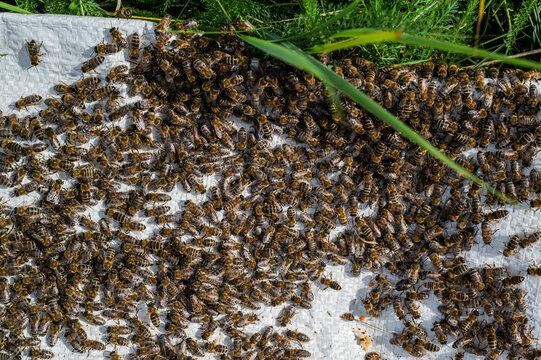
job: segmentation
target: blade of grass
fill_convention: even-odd
[[[32,14],[32,13],[28,11],[13,5],[5,3],[6,2],[0,1],[0,8],[2,8],[6,10],[15,12],[23,14]]]
[[[337,22],[351,13],[356,8],[360,1],[361,0],[356,0],[339,12],[333,15],[329,20],[324,23],[314,27],[313,29],[307,32],[281,39],[275,41],[291,41],[296,40],[316,34],[320,34],[322,30],[328,27]]]
[[[160,21],[162,19],[150,17],[134,16],[133,16],[130,18],[144,20],[156,21]]]
[[[279,44],[248,36],[243,35],[239,35],[243,40],[255,47],[277,58],[282,61],[312,74],[322,80],[326,85],[339,90],[344,94],[348,96],[374,115],[388,124],[408,139],[424,149],[447,166],[460,174],[466,178],[484,187],[490,192],[500,197],[504,196],[456,163],[446,156],[429,142],[419,135],[410,127],[398,119],[348,82],[330,70],[317,60],[297,49],[290,42],[287,47]],[[512,200],[506,198],[507,202]]]
[[[381,42],[396,42],[404,44],[422,46],[475,57],[479,57],[494,60],[498,60],[502,62],[520,67],[526,67],[541,70],[541,64],[528,60],[512,58],[508,56],[479,49],[472,48],[464,45],[456,44],[441,40],[426,38],[397,31],[377,31],[373,37],[374,41]],[[344,49],[354,46],[367,44],[367,40],[370,34],[366,34],[366,29],[353,29],[335,34],[330,38],[354,37],[346,40],[333,43],[317,45],[308,50],[309,53],[327,52]]]
[[[230,23],[232,20],[227,12],[221,3],[220,0],[216,0],[216,1],[223,12],[227,18]]]
[[[541,49],[536,49],[534,50],[533,50],[518,54],[510,55],[511,58],[516,58],[521,57],[538,54],[539,53],[541,53]],[[482,65],[485,66],[492,65],[500,62],[502,61],[496,60],[491,60],[493,61],[488,61],[483,63]],[[475,68],[476,66],[474,65],[470,65],[472,66],[468,66],[464,67],[464,69],[471,68]]]
[[[332,51],[340,49],[347,49],[356,46],[392,41],[397,39],[401,36],[401,32],[397,31],[375,31],[367,33],[356,35],[354,37],[344,40],[332,43],[327,44],[317,45],[313,47],[308,51],[311,53],[315,53]],[[364,31],[366,29],[361,29]]]
[[[214,31],[192,30],[168,30],[168,32],[175,33],[197,34],[209,35],[210,34],[221,34],[242,33],[248,33],[253,32],[257,30],[263,30],[271,27],[268,26],[266,27],[256,28],[248,30],[223,31]]]

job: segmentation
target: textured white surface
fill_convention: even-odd
[[[0,59],[0,108],[5,114],[14,111],[13,103],[22,96],[37,94],[44,96],[53,95],[52,86],[61,81],[69,83],[79,80],[82,76],[80,69],[81,64],[93,55],[93,47],[104,39],[109,39],[108,30],[112,27],[118,27],[125,35],[137,31],[147,44],[153,37],[153,23],[133,20],[91,18],[45,15],[31,16],[1,13],[0,18],[0,53],[8,53]],[[365,270],[359,278],[350,277],[350,265],[345,267],[327,266],[328,275],[341,284],[343,290],[338,292],[313,285],[315,296],[312,310],[300,310],[289,328],[296,329],[309,335],[313,340],[302,347],[312,352],[312,359],[337,359],[360,358],[365,354],[356,343],[354,331],[359,329],[371,335],[375,343],[369,351],[379,351],[387,359],[410,358],[402,349],[389,345],[389,333],[363,326],[357,322],[345,322],[338,317],[345,312],[352,312],[357,318],[365,313],[360,299],[367,295],[369,288],[368,283],[375,277]],[[481,266],[485,264],[507,265],[514,274],[524,274],[527,267],[531,263],[541,264],[538,258],[540,243],[509,258],[504,258],[502,254],[504,244],[512,234],[527,232],[540,228],[539,216],[536,212],[509,207],[510,215],[493,228],[497,230],[492,245],[483,247],[479,232],[473,250],[465,255],[470,266]],[[538,300],[539,278],[527,277],[524,288],[528,292],[527,299],[529,306],[528,314],[534,327],[534,337],[540,338],[541,305]],[[377,319],[366,318],[368,323],[388,331],[398,331],[402,327],[390,307]],[[44,44],[41,52],[45,53],[39,66],[30,68],[25,42],[33,39]],[[53,350],[57,358],[66,359],[102,358],[101,353],[79,354],[71,352],[61,340]],[[258,313],[262,320],[256,325],[247,328],[248,332],[258,330],[268,325],[279,327],[275,319],[281,308],[269,308]],[[421,305],[424,327],[428,330],[433,322],[440,317],[432,298]],[[99,76],[104,78],[108,69],[126,61],[127,55],[125,51],[112,56],[107,56],[104,64],[98,68]],[[173,200],[169,204],[177,214],[187,195],[177,186]],[[90,337],[104,341],[103,327],[86,326]],[[432,358],[449,359],[455,352],[449,344]],[[103,207],[97,206],[89,213],[95,221],[103,214]],[[10,198],[10,193],[2,187],[0,195],[4,200]],[[16,200],[27,205],[34,201],[29,197],[24,197]],[[106,350],[124,352],[109,345]],[[539,168],[540,162],[538,156],[533,165]],[[37,112],[40,107],[31,107],[29,112]],[[149,320],[142,308],[141,314]],[[43,342],[43,349],[50,348]],[[133,102],[126,98],[122,101]]]

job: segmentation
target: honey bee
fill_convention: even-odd
[[[128,346],[131,344],[130,343],[129,339],[116,335],[109,335],[107,339],[107,341],[109,344],[121,346]]]
[[[116,14],[116,17],[121,18],[128,19],[132,17],[133,13],[132,9],[131,8],[121,7]]]
[[[520,246],[523,248],[529,247],[541,239],[541,232],[539,231],[537,231],[524,238],[520,241]]]
[[[118,28],[114,27],[109,30],[109,32],[111,37],[116,44],[121,48],[128,48],[128,43],[123,34],[120,32]]]
[[[140,37],[138,33],[133,33],[129,38],[129,47],[128,45],[129,51],[129,55],[130,59],[134,61],[138,59],[139,58],[140,48]]]
[[[541,276],[541,267],[532,265],[533,266],[529,266],[527,270],[527,274],[531,276]]]
[[[280,325],[280,326],[284,327],[288,325],[289,324],[296,313],[296,309],[295,306],[291,305],[284,309],[279,319]]]
[[[54,357],[54,353],[51,351],[39,349],[31,348],[29,351],[29,356],[33,357],[31,358],[42,359],[51,359]]]
[[[351,313],[345,313],[341,315],[340,314],[340,319],[341,318],[346,321],[354,321],[355,319],[353,314]]]
[[[28,106],[37,105],[42,99],[42,97],[38,95],[28,95],[30,96],[23,97],[16,102],[15,105],[16,109],[20,110],[24,108],[25,110]]]
[[[97,45],[96,45],[94,49],[94,52],[100,55],[110,54],[114,54],[119,52],[122,49],[115,43],[101,43]]]
[[[128,71],[128,67],[125,65],[119,65],[114,67],[109,71],[109,72],[106,77],[106,81],[109,82],[115,82],[119,75]]]
[[[31,42],[26,41],[26,45],[28,54],[30,60],[31,66],[38,66],[41,60],[40,61],[40,56],[41,56],[45,54],[40,54],[41,47],[43,44],[43,42],[39,44],[34,40],[29,41]]]
[[[94,70],[103,63],[105,58],[101,55],[97,55],[92,58],[86,62],[83,63],[82,68],[82,72],[85,73]]]
[[[88,167],[84,167],[86,168],[77,167],[79,168],[74,168],[71,175],[75,178],[84,178],[93,179],[97,178],[98,174],[98,170],[94,168]]]
[[[419,347],[419,348],[423,348],[428,351],[433,352],[438,352],[440,349],[440,347],[433,343],[429,341],[419,338],[418,337],[415,341],[415,345]]]
[[[518,276],[509,276],[503,279],[503,284],[506,286],[512,286],[520,284],[523,280],[524,282],[524,277],[522,276]]]

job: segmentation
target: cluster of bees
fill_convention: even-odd
[[[532,344],[531,329],[526,316],[525,292],[516,286],[525,279],[519,275],[509,275],[505,267],[487,266],[481,269],[468,269],[462,257],[457,257],[446,264],[436,256],[430,258],[436,270],[428,270],[421,276],[427,280],[423,284],[424,290],[406,290],[404,302],[398,295],[392,295],[392,289],[388,280],[381,275],[376,279],[378,284],[363,302],[369,313],[374,312],[373,307],[378,305],[378,312],[391,304],[395,314],[405,325],[403,332],[394,334],[389,343],[400,346],[411,355],[419,358],[425,356],[426,351],[435,352],[440,350],[438,343],[444,345],[449,343],[451,338],[455,339],[451,345],[454,349],[460,349],[456,356],[460,358],[465,352],[490,359],[496,359],[506,350],[510,357],[536,358],[538,351],[530,352],[529,348]],[[436,340],[429,340],[426,329],[416,322],[421,318],[416,302],[428,300],[431,290],[441,304],[438,309],[444,317],[433,323],[431,329],[436,336]],[[412,319],[406,319],[409,314]]]
[[[390,304],[406,329],[390,341],[417,358],[440,347],[426,337],[417,303],[435,294],[444,318],[432,326],[441,345],[453,339],[453,348],[495,359],[504,351],[513,357],[538,358],[541,350],[532,348],[522,289],[516,287],[524,278],[499,268],[469,269],[462,254],[472,249],[479,226],[483,243],[492,244],[491,224],[508,215],[503,209],[484,213],[480,187],[465,180],[347,98],[341,99],[342,112],[326,95],[325,86],[312,76],[271,60],[253,63],[244,43],[232,33],[222,33],[216,41],[194,33],[171,33],[167,29],[190,30],[198,24],[193,20],[173,23],[166,17],[155,27],[156,42],[142,48],[138,34],[125,35],[117,28],[110,29],[111,42],[95,45],[95,56],[83,64],[81,70],[90,75],[71,85],[60,83],[53,88],[61,98],[24,97],[15,103],[16,110],[31,109],[43,102],[47,106],[36,114],[20,117],[18,111],[0,117],[0,186],[12,188],[15,197],[37,193],[41,199],[31,206],[2,207],[0,303],[0,357],[18,356],[26,349],[34,358],[52,358],[52,351],[38,349],[41,335],[53,347],[62,335],[74,352],[103,351],[109,346],[134,348],[129,359],[191,359],[211,352],[223,359],[301,359],[311,354],[297,345],[310,340],[307,335],[285,328],[298,311],[310,310],[314,295],[311,284],[340,291],[341,285],[324,274],[327,266],[352,264],[352,276],[359,276],[363,267],[375,273],[377,285],[363,302],[367,314],[377,317]],[[522,168],[531,166],[541,131],[538,121],[537,73],[514,70],[467,70],[430,62],[412,67],[377,68],[367,60],[342,58],[333,62],[324,54],[319,59],[401,119],[462,166],[475,173],[511,199],[525,202],[541,190],[541,175],[533,168],[527,175]],[[245,328],[260,321],[256,313],[263,306],[283,307],[277,323],[251,335]],[[199,204],[187,199],[179,213],[171,213],[171,192],[177,188],[205,197]],[[134,66],[118,65],[103,73],[104,56],[126,50]],[[523,239],[512,238],[504,249],[509,257],[518,245],[531,246],[540,238],[537,232]],[[121,324],[107,326],[104,339],[90,339],[84,327],[106,325],[109,318]],[[126,84],[138,101],[121,105],[119,84]],[[26,44],[32,65],[39,65],[39,47],[35,41]],[[107,207],[100,220],[83,214],[100,203]],[[505,204],[505,199],[483,193],[487,205]],[[247,23],[239,21],[221,30],[251,30]],[[192,323],[202,328],[197,338],[188,336],[185,330]],[[481,147],[474,159],[461,155],[466,149]],[[150,319],[138,319],[137,312],[141,303],[147,310]],[[205,180],[211,175],[218,178],[216,185],[207,189]],[[230,342],[216,341],[217,329],[230,338]],[[276,136],[292,140],[271,146]],[[366,205],[374,211],[370,216],[360,214]],[[539,268],[529,267],[528,274],[540,275]],[[118,352],[109,352],[110,359],[122,359]],[[367,358],[378,359],[380,354],[368,353]]]

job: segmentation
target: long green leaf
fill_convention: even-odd
[[[373,34],[374,43],[381,42],[396,42],[404,44],[414,45],[437,49],[470,56],[502,61],[502,62],[520,67],[531,68],[541,70],[541,63],[522,59],[512,58],[501,54],[457,44],[441,40],[433,39],[409,34],[398,31],[375,31],[367,34],[366,29],[353,29],[335,34],[330,38],[335,38],[350,37],[350,39],[327,44],[316,45],[308,50],[309,53],[315,53],[326,52],[344,49],[359,45],[364,45],[368,43],[369,35]]]
[[[339,12],[335,14],[326,22],[315,27],[311,30],[307,32],[292,36],[283,39],[275,40],[276,41],[291,41],[300,39],[306,37],[312,36],[316,34],[320,34],[322,30],[337,22],[341,19],[350,14],[356,8],[360,1],[361,0],[356,0]]]
[[[541,63],[523,59],[513,58],[500,54],[480,49],[476,49],[466,46],[452,43],[435,39],[427,39],[414,35],[404,33],[397,41],[401,43],[412,45],[416,45],[434,48],[459,54],[462,54],[475,57],[501,61],[508,64],[520,67],[538,69],[536,70],[541,70]]]
[[[382,31],[375,31],[367,33],[358,35],[351,38],[344,40],[328,44],[317,45],[311,48],[309,52],[314,53],[318,53],[322,52],[333,51],[336,49],[345,49],[357,46],[391,41],[395,40],[400,37],[400,32]]]
[[[348,82],[339,76],[315,59],[290,45],[286,47],[279,44],[248,36],[240,35],[242,39],[257,48],[291,65],[313,74],[322,80],[326,85],[337,89],[354,100],[370,112],[391,126],[404,136],[424,149],[447,166],[464,176],[466,178],[484,187],[489,191],[499,196],[503,196],[494,189],[463,168],[445,155],[438,149],[418,134],[410,127],[398,119]]]
[[[2,8],[6,10],[24,14],[32,14],[32,13],[26,10],[10,4],[8,4],[2,1],[0,1],[0,8]]]

